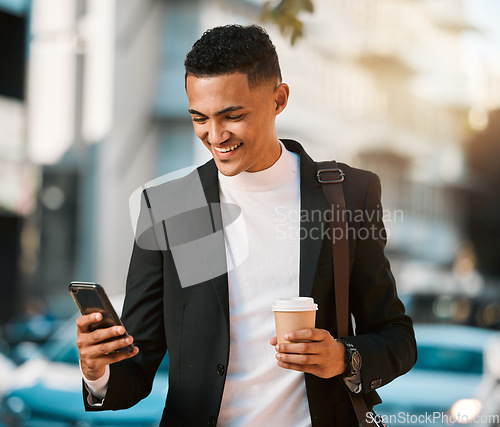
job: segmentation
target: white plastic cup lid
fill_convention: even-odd
[[[314,303],[314,299],[310,297],[291,297],[289,298],[281,298],[276,300],[275,305],[272,305],[272,311],[305,311],[318,310],[318,305]]]

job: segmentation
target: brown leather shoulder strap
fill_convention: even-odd
[[[347,224],[345,215],[346,209],[345,201],[342,184],[344,178],[344,174],[335,161],[318,163],[318,180],[323,184],[322,187],[325,197],[329,205],[330,231],[332,239],[333,263],[335,291],[337,326],[338,337],[344,337],[348,335],[349,301],[349,243],[347,233]]]
[[[340,169],[335,161],[317,162],[317,173],[318,181],[321,182],[325,198],[329,205],[330,227],[333,256],[334,282],[336,310],[337,326],[338,337],[344,337],[348,335],[349,306],[349,250],[348,227],[346,219],[346,209],[345,200],[342,183],[345,178],[344,172]],[[362,395],[358,394],[349,393],[356,415],[361,426],[366,427],[374,424],[369,424],[367,420],[367,415],[369,410]]]

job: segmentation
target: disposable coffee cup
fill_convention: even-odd
[[[284,335],[290,332],[304,329],[315,328],[316,312],[319,306],[314,303],[314,299],[309,297],[293,297],[289,298],[279,298],[272,307],[274,314],[276,329],[278,343],[285,343],[290,342],[284,339]],[[308,340],[301,340],[293,342],[308,342]]]

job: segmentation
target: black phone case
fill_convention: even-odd
[[[101,313],[103,317],[101,321],[92,324],[90,328],[92,331],[97,329],[110,327],[117,325],[124,326],[113,307],[103,287],[97,283],[79,282],[71,282],[68,288],[82,315],[86,315],[97,312]],[[132,352],[134,348],[132,344],[115,351],[121,351]],[[124,335],[107,340],[108,341],[119,339],[129,335],[126,332]]]

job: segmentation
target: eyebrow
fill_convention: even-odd
[[[243,106],[230,106],[216,113],[215,116],[219,116],[228,112],[232,112],[240,110],[244,108]],[[189,113],[193,115],[198,115],[202,116],[207,117],[206,115],[193,109],[188,109]]]

